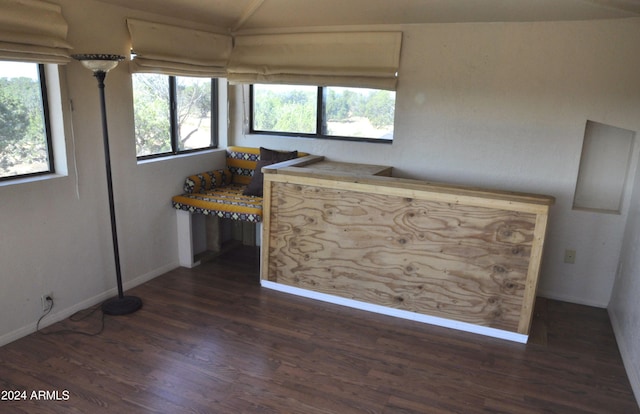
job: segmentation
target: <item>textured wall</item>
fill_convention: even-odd
[[[626,228],[618,275],[608,310],[616,333],[616,337],[622,354],[630,381],[634,389],[636,398],[640,403],[640,269],[640,177],[636,177],[634,190]]]
[[[640,19],[624,19],[613,21],[536,23],[446,24],[408,26],[400,28],[404,32],[396,108],[395,139],[392,145],[359,143],[252,135],[242,132],[247,116],[242,104],[247,102],[237,88],[232,100],[232,141],[238,145],[258,145],[301,150],[326,156],[334,160],[391,165],[398,176],[552,195],[558,200],[551,210],[549,231],[539,292],[548,297],[603,307],[608,304],[618,262],[632,179],[628,181],[621,215],[571,210],[586,121],[590,120],[640,132],[640,54],[636,52],[640,39]],[[577,250],[576,263],[571,265],[563,263],[565,249]],[[639,146],[635,146],[632,160],[632,170],[636,165]]]

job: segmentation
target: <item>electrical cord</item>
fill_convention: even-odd
[[[39,325],[43,318],[44,318],[52,311],[54,303],[53,304],[53,299],[49,297],[47,297],[46,300],[51,303],[48,309],[38,320],[36,326],[36,331],[39,332]]]
[[[104,331],[105,323],[105,314],[102,313],[100,329],[96,332],[88,332],[76,330],[66,329],[50,332],[44,332],[40,330],[40,323],[52,310],[54,306],[54,302],[52,298],[48,296],[46,300],[50,305],[48,309],[38,320],[36,326],[36,332],[42,335],[67,334],[76,334],[90,336],[90,337],[100,335]],[[101,304],[100,304],[91,308],[79,311],[70,316],[69,320],[73,322],[80,322],[92,316],[97,310],[101,309]],[[76,316],[88,310],[88,312],[80,317]]]

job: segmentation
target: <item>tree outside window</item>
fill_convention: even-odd
[[[0,62],[0,179],[4,180],[26,176],[53,172],[53,158],[51,148],[51,140],[48,125],[48,112],[46,104],[46,87],[43,73],[44,69],[42,65],[33,63],[13,62]]]
[[[307,136],[318,138],[346,139],[383,142],[391,142],[393,138],[395,107],[395,92],[389,91],[358,88],[279,85],[262,85],[256,84],[251,87],[252,122],[251,127],[252,132]]]
[[[133,83],[135,133],[137,158],[144,158],[168,155],[213,148],[217,146],[217,108],[215,104],[217,97],[216,80],[205,78],[177,77],[156,74],[133,74]]]

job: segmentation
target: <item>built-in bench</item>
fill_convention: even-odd
[[[257,234],[259,239],[261,230],[262,212],[262,175],[261,168],[266,165],[272,165],[307,155],[296,151],[288,152],[276,151],[263,148],[229,146],[226,152],[226,167],[188,176],[184,184],[184,193],[172,197],[172,205],[177,212],[179,261],[181,266],[190,267],[198,265],[199,261],[194,258],[194,224],[202,225],[200,221],[194,223],[194,214],[217,219],[223,218],[258,224]],[[212,231],[205,231],[203,238],[211,238]],[[214,232],[220,231],[216,224]]]
[[[262,197],[258,195],[244,195],[243,193],[250,183],[260,157],[260,149],[249,147],[233,147],[227,148],[225,168],[208,171],[186,177],[184,185],[184,193],[173,197],[172,204],[174,208],[192,213],[216,216],[222,218],[254,222],[260,222],[262,215]]]

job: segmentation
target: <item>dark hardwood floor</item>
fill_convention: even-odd
[[[65,320],[43,330],[49,335],[33,334],[0,348],[0,390],[26,391],[27,401],[0,401],[1,413],[438,413],[639,413],[605,310],[539,299],[530,344],[524,345],[373,314],[318,302],[260,288],[257,279],[257,253],[252,249],[240,249],[193,269],[176,269],[128,292],[142,297],[145,306],[133,315],[105,318],[104,331],[96,337],[59,332],[63,330],[99,331],[102,320],[99,312],[80,322]],[[49,391],[48,399],[31,399],[33,391]]]

